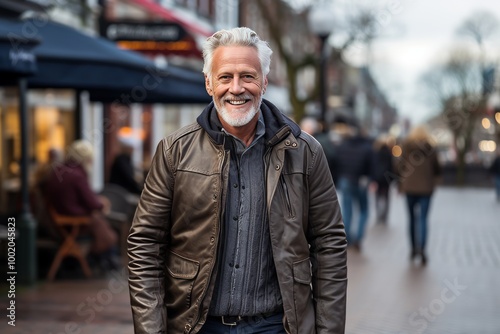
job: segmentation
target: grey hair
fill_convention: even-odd
[[[215,33],[210,37],[206,41],[203,48],[203,58],[204,60],[203,73],[210,78],[212,69],[213,55],[216,49],[221,46],[247,46],[256,48],[258,55],[263,75],[266,77],[270,70],[271,56],[273,52],[266,41],[261,40],[257,34],[252,30],[246,27],[239,27],[226,30],[221,30]]]

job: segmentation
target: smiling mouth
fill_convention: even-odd
[[[242,105],[250,101],[249,99],[245,99],[243,100],[226,100],[226,102],[232,105]]]

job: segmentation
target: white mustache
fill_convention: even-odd
[[[253,98],[253,96],[245,94],[243,95],[234,95],[230,94],[225,96],[220,100],[224,101],[229,100],[252,100]]]

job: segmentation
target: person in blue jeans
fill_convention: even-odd
[[[355,249],[360,250],[369,214],[368,197],[368,187],[373,175],[373,153],[372,144],[369,139],[362,134],[361,128],[351,123],[338,121],[338,128],[342,138],[336,149],[336,163],[338,179],[338,185],[341,195],[341,210],[343,217],[348,244],[354,247]],[[358,216],[355,234],[352,228],[352,223],[354,215]]]
[[[406,195],[409,220],[409,224],[408,228],[409,232],[411,247],[410,259],[413,260],[419,256],[423,265],[427,264],[427,255],[425,250],[428,232],[428,218],[431,200],[436,185],[441,173],[441,167],[437,155],[437,150],[434,141],[427,131],[425,127],[419,126],[412,130],[402,144],[402,154],[399,160],[397,169],[399,188],[400,192]]]
[[[353,245],[358,251],[361,247],[361,242],[364,236],[365,227],[368,219],[368,190],[365,184],[360,184],[359,179],[357,182],[346,177],[342,177],[339,181],[339,189],[342,195],[341,204],[341,208],[343,216],[348,244]],[[351,230],[351,224],[355,211],[358,215],[358,222],[355,235],[353,237]]]
[[[407,194],[406,196],[409,215],[409,228],[411,247],[412,247],[411,258],[415,258],[419,253],[422,258],[422,263],[425,264],[427,260],[425,252],[424,253],[427,239],[427,220],[431,199],[431,195],[427,195]]]

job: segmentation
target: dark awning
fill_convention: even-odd
[[[154,62],[135,52],[120,49],[108,40],[83,33],[71,27],[58,23],[41,19],[30,19],[22,21],[25,31],[29,31],[33,38],[38,38],[42,42],[33,50],[36,56],[38,68],[36,74],[28,79],[28,88],[70,88],[89,91],[91,100],[107,102],[119,99],[126,103],[205,103],[211,100],[205,89],[203,74],[189,70],[170,65],[163,69],[158,68]]]

